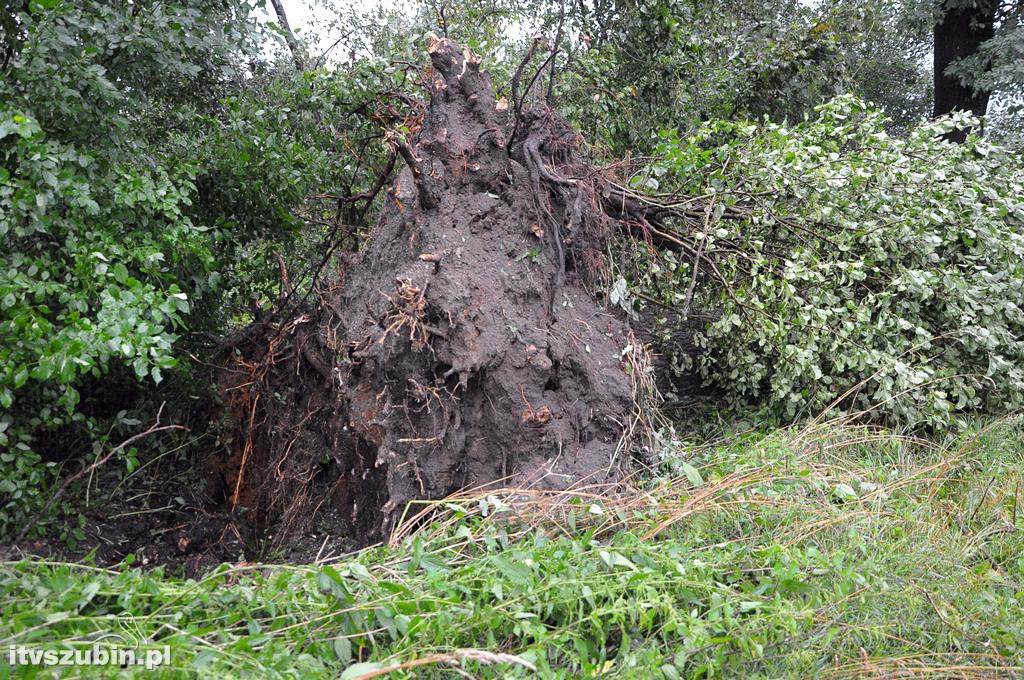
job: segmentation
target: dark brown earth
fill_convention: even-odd
[[[397,134],[389,140],[406,165],[389,191],[382,214],[361,252],[349,257],[337,275],[317,289],[314,304],[231,337],[235,356],[219,376],[229,447],[213,461],[214,474],[240,526],[279,545],[328,509],[341,514],[361,544],[388,536],[410,500],[440,498],[459,489],[504,480],[503,484],[563,487],[583,479],[602,481],[619,478],[630,463],[623,438],[634,409],[633,385],[624,368],[623,350],[630,342],[624,320],[597,305],[588,289],[600,280],[603,243],[615,226],[602,207],[597,173],[579,158],[577,133],[543,104],[514,116],[518,106],[497,100],[479,59],[445,39],[430,45],[429,104],[409,142]]]
[[[344,524],[335,512],[323,511],[302,529],[290,535],[287,544],[273,551],[262,543],[244,540],[238,524],[222,506],[207,494],[202,466],[189,465],[189,456],[185,459],[169,457],[132,478],[128,485],[120,485],[121,476],[113,471],[102,471],[94,481],[98,498],[88,506],[78,502],[75,512],[48,530],[43,537],[22,539],[11,545],[0,545],[0,559],[12,561],[31,555],[48,559],[83,561],[103,566],[121,564],[130,556],[133,565],[142,568],[163,567],[168,574],[196,579],[221,563],[247,563],[255,560],[309,563],[347,553],[359,547],[358,542],[344,532]]]

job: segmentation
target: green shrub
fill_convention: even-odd
[[[241,5],[221,2],[214,11],[172,4],[114,7],[98,2],[67,3],[29,2],[7,23],[5,59],[0,82],[0,232],[5,247],[0,258],[0,533],[24,522],[41,504],[49,480],[43,459],[52,463],[89,448],[89,439],[101,439],[98,424],[79,409],[81,387],[115,370],[157,383],[176,362],[171,349],[196,299],[209,292],[215,280],[212,240],[205,226],[190,219],[186,212],[195,195],[196,163],[165,153],[166,130],[187,112],[214,99],[218,85],[232,75],[231,58],[246,48],[248,24]],[[47,442],[37,441],[40,432],[65,432]]]
[[[0,112],[0,144],[6,142],[3,155],[7,168],[0,169],[0,236],[8,245],[0,276],[0,404],[6,413],[0,418],[0,445],[11,448],[3,455],[1,492],[11,501],[0,513],[0,526],[18,517],[12,506],[23,505],[41,491],[37,474],[22,474],[37,458],[29,448],[28,431],[45,422],[50,429],[84,419],[76,410],[80,379],[90,375],[99,379],[115,362],[130,366],[139,379],[162,380],[161,371],[176,364],[171,352],[175,330],[189,311],[189,295],[178,286],[179,271],[203,272],[212,262],[202,229],[181,213],[192,189],[191,167],[147,169],[109,162],[48,137],[33,118],[8,110]],[[15,400],[26,404],[15,409]]]
[[[137,400],[168,400],[173,411],[176,391],[155,399],[155,387],[186,353],[188,338],[220,332],[256,299],[276,300],[282,285],[274,252],[322,259],[324,238],[337,240],[365,215],[364,205],[347,200],[371,186],[384,164],[379,121],[372,117],[379,93],[393,89],[406,76],[381,59],[362,59],[346,69],[297,73],[290,59],[277,63],[258,57],[259,33],[251,17],[252,5],[236,0],[112,4],[95,0],[76,2],[30,2],[3,22],[5,43],[0,62],[0,236],[4,242],[0,265],[0,536],[39,509],[51,479],[46,466],[102,453],[104,446],[147,417]],[[310,239],[303,252],[294,243],[302,229]],[[292,272],[292,285],[308,285],[301,272]],[[125,410],[134,411],[127,420],[112,414]],[[192,391],[186,378],[175,389]],[[134,465],[131,451],[124,454],[125,465]]]
[[[201,302],[209,307],[217,281],[217,232],[192,216],[203,168],[186,154],[173,152],[173,132],[213,109],[226,86],[242,72],[235,65],[254,45],[248,7],[237,2],[111,4],[100,2],[26,2],[5,24],[5,58],[0,71],[0,237],[4,243],[0,266],[0,534],[22,524],[42,505],[50,479],[46,468],[85,452],[97,453],[116,425],[83,408],[94,390],[115,393],[124,404],[100,404],[102,412],[137,407],[117,382],[158,384],[176,363],[174,344]]]
[[[875,408],[875,412],[912,426],[947,426],[960,414],[979,411],[1003,412],[1024,405],[1024,167],[1016,155],[973,135],[964,146],[945,142],[941,135],[965,119],[928,123],[901,140],[886,134],[883,115],[846,96],[819,107],[817,117],[798,124],[710,123],[688,140],[664,132],[655,173],[687,194],[709,196],[713,209],[692,237],[695,244],[706,235],[705,252],[715,274],[702,279],[700,303],[721,310],[721,318],[705,326],[700,372],[737,399],[761,400],[783,417],[817,413],[866,380],[842,406],[849,409]],[[668,302],[678,304],[690,278],[688,264],[680,264],[654,282]]]

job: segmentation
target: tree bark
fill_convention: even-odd
[[[956,110],[969,111],[981,117],[986,114],[991,91],[975,88],[972,83],[964,84],[957,76],[947,73],[950,67],[961,60],[976,53],[982,44],[994,36],[997,4],[994,0],[944,0],[942,17],[936,25],[934,31],[934,117],[939,117]],[[958,129],[950,133],[946,138],[961,143],[966,139],[968,129]]]
[[[286,41],[296,66],[297,70],[301,72],[305,70],[303,50],[295,38],[289,22],[284,8],[280,0],[271,0],[272,7],[273,6]]]

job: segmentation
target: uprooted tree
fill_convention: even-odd
[[[646,355],[621,318],[599,302],[599,292],[623,287],[605,270],[611,237],[633,249],[634,288],[685,322],[697,309],[712,313],[681,333],[657,321],[702,377],[734,398],[764,402],[787,418],[838,408],[921,427],[946,424],[954,415],[1016,408],[1024,398],[1020,335],[1020,166],[1014,156],[973,136],[962,146],[941,140],[956,119],[925,125],[902,141],[884,133],[882,118],[849,97],[830,102],[801,126],[712,123],[687,140],[666,132],[651,171],[676,188],[668,194],[642,194],[628,188],[644,178],[632,170],[627,182],[582,160],[577,133],[542,102],[526,108],[518,85],[533,49],[512,78],[512,101],[496,100],[478,59],[447,41],[437,41],[424,80],[430,99],[421,112],[417,103],[405,124],[386,138],[403,167],[361,252],[344,256],[339,271],[316,289],[312,304],[282,303],[276,315],[227,339],[234,357],[221,374],[231,442],[215,466],[235,515],[257,533],[275,526],[277,543],[326,506],[342,513],[364,539],[388,535],[409,501],[488,483],[557,485],[618,479],[632,460],[630,441],[649,432],[650,377]]]
[[[601,175],[579,157],[577,133],[543,103],[525,109],[516,82],[511,103],[496,99],[479,59],[448,40],[433,40],[429,48],[432,63],[425,76],[429,102],[405,135],[392,133],[387,140],[405,166],[389,190],[381,216],[360,253],[346,255],[338,273],[315,289],[313,302],[242,330],[229,340],[234,355],[219,377],[232,441],[214,462],[228,502],[252,532],[274,531],[279,542],[322,509],[334,508],[363,541],[388,535],[410,500],[441,497],[462,488],[492,483],[564,487],[583,479],[602,481],[619,479],[630,464],[630,439],[642,431],[636,420],[644,355],[622,319],[596,303],[590,291],[601,278],[603,243],[636,206],[609,190]]]

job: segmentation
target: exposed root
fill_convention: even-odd
[[[397,283],[396,294],[397,300],[381,291],[381,295],[388,300],[392,309],[382,323],[388,324],[377,342],[382,345],[391,333],[397,333],[405,326],[409,326],[409,340],[414,351],[418,351],[427,345],[428,326],[423,322],[426,306],[425,298],[426,286],[422,288],[414,286],[409,279],[399,279]]]
[[[249,330],[227,343],[236,350],[220,381],[226,404],[228,451],[214,463],[240,527],[277,545],[327,507],[346,519],[350,533],[362,543],[388,537],[410,500],[433,498],[507,477],[535,488],[563,488],[584,479],[603,483],[622,477],[652,423],[642,411],[653,402],[644,352],[620,318],[601,310],[586,290],[602,272],[600,254],[615,229],[601,203],[601,175],[578,155],[578,135],[556,113],[541,105],[524,112],[516,92],[516,115],[497,103],[479,61],[448,40],[431,43],[430,103],[413,138],[389,135],[389,143],[405,163],[363,250],[345,267],[344,282],[328,281],[316,289],[315,306],[300,309],[278,324]],[[381,282],[394,282],[394,289],[382,290]]]
[[[660,410],[662,398],[655,381],[649,348],[634,333],[630,332],[627,345],[622,352],[622,360],[630,377],[633,397],[633,408],[629,418],[624,427],[610,466],[621,460],[626,453],[632,451],[646,453],[649,457],[654,451],[657,432],[668,424]]]

